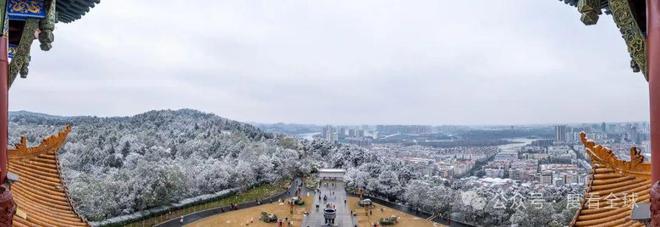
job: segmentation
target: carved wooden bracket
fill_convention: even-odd
[[[596,24],[598,20],[601,13],[601,1],[599,0],[579,0],[577,5],[578,9],[578,11],[582,14],[580,20],[586,25],[592,25]]]
[[[613,17],[614,21],[619,29],[622,36],[627,45],[629,53],[632,59],[631,65],[634,71],[641,71],[647,81],[648,81],[647,68],[646,43],[646,38],[634,17],[633,12],[629,3],[628,0],[609,0],[609,7]]]

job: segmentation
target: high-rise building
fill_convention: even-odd
[[[346,128],[342,127],[340,127],[338,131],[338,139],[341,140],[345,139],[347,134],[347,132]]]
[[[352,128],[348,130],[348,136],[351,137],[357,137],[357,129]]]
[[[555,142],[562,143],[563,143],[567,141],[566,133],[567,135],[567,126],[565,125],[559,125],[555,126]]]
[[[324,127],[322,131],[322,135],[323,139],[328,140],[326,141],[334,142],[338,141],[338,135],[337,130],[333,127],[329,125],[325,127]]]
[[[628,137],[630,141],[636,144],[641,144],[641,138],[636,126],[632,126],[628,131]]]

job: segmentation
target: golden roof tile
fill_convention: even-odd
[[[617,157],[609,148],[597,144],[587,138],[583,131],[580,135],[581,141],[585,147],[585,151],[591,160],[592,169],[581,207],[571,224],[573,226],[644,226],[644,224],[631,219],[632,208],[636,203],[649,201],[649,192],[651,185],[651,166],[649,162],[644,162],[644,158],[640,153],[639,149],[635,147],[630,148],[630,161],[622,160]]]
[[[75,211],[68,197],[67,191],[61,178],[58,160],[58,150],[64,145],[67,135],[71,130],[71,126],[66,126],[63,130],[58,133],[43,140],[41,144],[35,147],[28,147],[27,140],[25,137],[21,137],[21,142],[8,151],[8,171],[19,176],[19,180],[12,184],[11,188],[14,199],[17,205],[17,210],[13,224],[16,226],[88,226],[87,222],[79,215]]]

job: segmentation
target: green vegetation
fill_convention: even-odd
[[[310,175],[304,178],[304,183],[305,187],[309,188],[310,189],[314,189],[318,187],[319,181],[316,177]]]
[[[398,217],[394,216],[390,216],[392,217],[387,217],[381,218],[379,219],[379,223],[382,225],[394,225],[398,223]]]
[[[299,206],[304,206],[305,203],[304,200],[299,197],[293,197],[291,200],[292,203]]]
[[[277,215],[271,213],[265,212],[263,212],[262,211],[260,220],[265,222],[268,223],[272,223],[277,222],[278,218]]]
[[[283,192],[287,190],[290,183],[290,181],[282,181],[275,184],[265,184],[253,188],[241,193],[217,200],[180,209],[171,211],[162,215],[156,216],[126,225],[125,226],[133,227],[144,226],[150,226],[170,220],[179,218],[182,216],[201,211],[214,208],[230,206],[232,204],[239,204],[247,202],[255,201],[259,199],[263,199]]]

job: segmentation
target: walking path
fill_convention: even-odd
[[[314,196],[314,201],[312,210],[308,216],[304,219],[302,227],[322,227],[329,226],[325,224],[324,212],[324,208],[333,206],[336,210],[336,216],[334,225],[330,225],[330,226],[343,227],[353,227],[355,222],[350,213],[350,209],[347,203],[347,195],[345,190],[345,186],[343,182],[334,182],[322,182],[319,189]],[[315,209],[316,205],[318,205],[319,209]],[[328,198],[325,201],[324,198]]]

